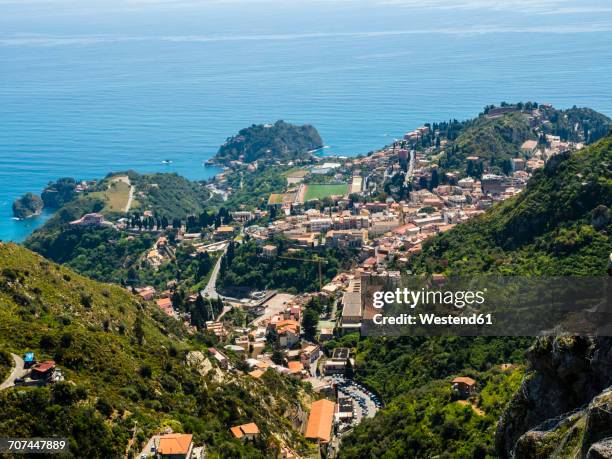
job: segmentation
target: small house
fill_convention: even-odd
[[[230,429],[234,437],[244,442],[254,440],[259,437],[260,433],[258,426],[252,422],[251,423],[235,426]]]
[[[51,360],[47,360],[39,363],[35,364],[31,367],[31,372],[30,374],[32,379],[46,379],[51,378],[55,369],[55,361]]]
[[[475,390],[476,382],[475,380],[469,377],[457,377],[452,380],[452,389],[458,391],[460,396],[466,398],[473,394]]]

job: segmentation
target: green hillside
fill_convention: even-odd
[[[591,144],[608,135],[612,130],[612,119],[592,109],[575,107],[563,110],[546,105],[539,105],[537,115],[522,110],[493,116],[488,114],[490,106],[485,109],[485,113],[474,119],[461,124],[458,133],[451,136],[442,125],[439,126],[440,132],[446,134],[450,142],[439,161],[439,165],[444,172],[458,170],[463,173],[467,170],[468,163],[467,158],[471,156],[478,157],[484,168],[497,173],[508,173],[511,168],[510,159],[523,156],[519,149],[525,140],[538,140],[541,134],[549,134],[559,136],[561,140]],[[526,104],[518,104],[524,108]]]
[[[184,219],[190,215],[197,215],[211,208],[211,193],[201,184],[187,179],[175,173],[138,174],[130,171],[128,175],[137,192],[135,198],[138,202],[138,207],[134,210],[148,210],[156,214],[165,216],[170,219],[177,218]]]
[[[565,110],[558,110],[552,107],[546,107],[540,106],[540,110],[544,115],[550,119],[550,123],[544,125],[544,132],[560,136],[562,140],[567,140],[577,142],[593,143],[607,135],[612,129],[612,120],[606,116],[592,109],[575,107]]]
[[[503,170],[508,160],[519,155],[520,147],[525,140],[537,138],[530,125],[528,115],[521,113],[513,113],[493,118],[483,115],[468,123],[463,129],[448,152],[440,160],[440,165],[443,170],[465,170],[467,162],[467,157],[476,156],[490,167],[496,166]]]
[[[0,392],[0,436],[34,437],[55,435],[69,437],[72,454],[78,457],[121,457],[136,426],[135,441],[131,454],[136,454],[145,439],[165,425],[194,434],[196,443],[205,443],[211,457],[269,457],[274,454],[280,437],[298,449],[303,449],[303,438],[293,430],[287,417],[299,408],[304,391],[298,383],[267,372],[261,381],[222,372],[213,377],[214,370],[204,376],[184,362],[187,350],[207,350],[196,337],[189,339],[178,321],[165,317],[153,303],[144,302],[119,287],[95,282],[48,261],[18,245],[1,244],[0,253],[0,348],[19,354],[33,350],[39,358],[53,358],[66,374],[66,382],[43,388],[17,387]],[[254,445],[243,445],[231,438],[229,426],[255,421],[262,431],[262,440]],[[4,358],[0,372],[7,373]]]
[[[527,349],[532,340],[525,338],[368,338],[358,343],[357,377],[381,394],[388,406],[374,418],[360,425],[343,443],[342,458],[404,458],[476,458],[495,457],[493,439],[499,417],[519,386]],[[533,177],[525,192],[496,206],[483,215],[427,242],[421,254],[413,260],[412,271],[453,274],[498,273],[508,275],[604,275],[612,248],[612,220],[608,206],[612,203],[612,135],[578,153],[558,157]],[[457,407],[450,390],[450,379],[459,375],[471,377],[477,381],[478,393],[471,401],[481,412],[469,406]],[[513,369],[503,371],[498,365],[503,362],[517,364]]]
[[[612,251],[610,206],[612,202],[612,136],[608,136],[596,144],[577,153],[558,156],[535,174],[523,193],[496,206],[481,217],[477,218],[425,243],[422,254],[416,258],[414,265],[418,270],[459,274],[478,273],[490,273],[538,275],[550,274],[561,275],[576,274],[585,275],[605,272],[608,254]]]
[[[280,120],[273,125],[253,125],[240,131],[237,135],[230,138],[220,147],[215,157],[216,162],[225,164],[233,160],[241,160],[250,163],[260,159],[277,160],[291,160],[305,157],[309,151],[323,147],[323,142],[317,130],[311,125],[296,126]]]

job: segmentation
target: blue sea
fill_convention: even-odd
[[[201,2],[173,0],[121,0],[74,2],[63,0],[2,1],[0,19],[0,239],[21,241],[50,214],[21,222],[12,219],[11,205],[14,199],[28,191],[39,193],[48,181],[67,176],[83,179],[101,178],[111,171],[176,172],[192,179],[205,179],[218,171],[203,166],[224,140],[246,126],[278,120],[313,124],[321,134],[330,154],[354,155],[375,149],[425,122],[475,117],[485,105],[505,101],[534,100],[562,107],[589,106],[612,117],[612,9],[607,2],[558,0],[366,1],[242,0]]]

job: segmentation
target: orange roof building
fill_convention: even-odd
[[[286,320],[282,320],[276,323],[276,329],[279,334],[280,334],[286,331],[289,331],[298,335],[300,327],[299,322],[289,319]]]
[[[299,373],[304,370],[304,365],[299,361],[289,361],[287,365],[289,369],[292,374],[296,374]]]
[[[158,307],[162,310],[168,315],[172,316],[174,313],[172,302],[170,298],[161,298],[157,300],[156,301]]]
[[[174,433],[160,436],[157,451],[160,456],[185,457],[190,457],[192,448],[192,443],[193,435],[189,434],[182,434]]]
[[[477,383],[476,382],[475,380],[469,377],[457,377],[452,380],[452,384],[464,384],[467,386],[473,386]]]
[[[305,434],[305,438],[326,443],[330,441],[335,408],[335,403],[326,399],[322,399],[312,403],[310,415],[309,417]]]
[[[231,431],[235,438],[243,440],[248,439],[252,439],[256,436],[260,434],[259,428],[256,424],[252,422],[252,423],[245,424],[238,426],[231,427]]]
[[[248,373],[250,376],[256,379],[258,379],[263,375],[264,371],[260,370],[259,368]]]

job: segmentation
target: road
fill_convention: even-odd
[[[415,151],[413,148],[410,152],[410,159],[407,172],[405,176],[405,184],[408,185],[412,180],[413,175],[414,171],[415,159]]]
[[[24,363],[23,359],[19,356],[15,354],[11,353],[11,355],[15,363],[15,367],[13,369],[11,373],[8,377],[0,386],[0,390],[4,390],[11,387],[15,386],[15,379],[24,377],[27,373],[27,371],[24,367]]]
[[[205,288],[200,292],[203,297],[213,299],[218,299],[220,296],[216,290],[216,282],[220,271],[221,263],[227,249],[227,245],[224,246],[223,253],[219,257],[214,267],[208,282]]]
[[[135,188],[134,186],[130,184],[130,189],[128,199],[124,212],[127,213],[129,212],[133,199],[134,192]]]

